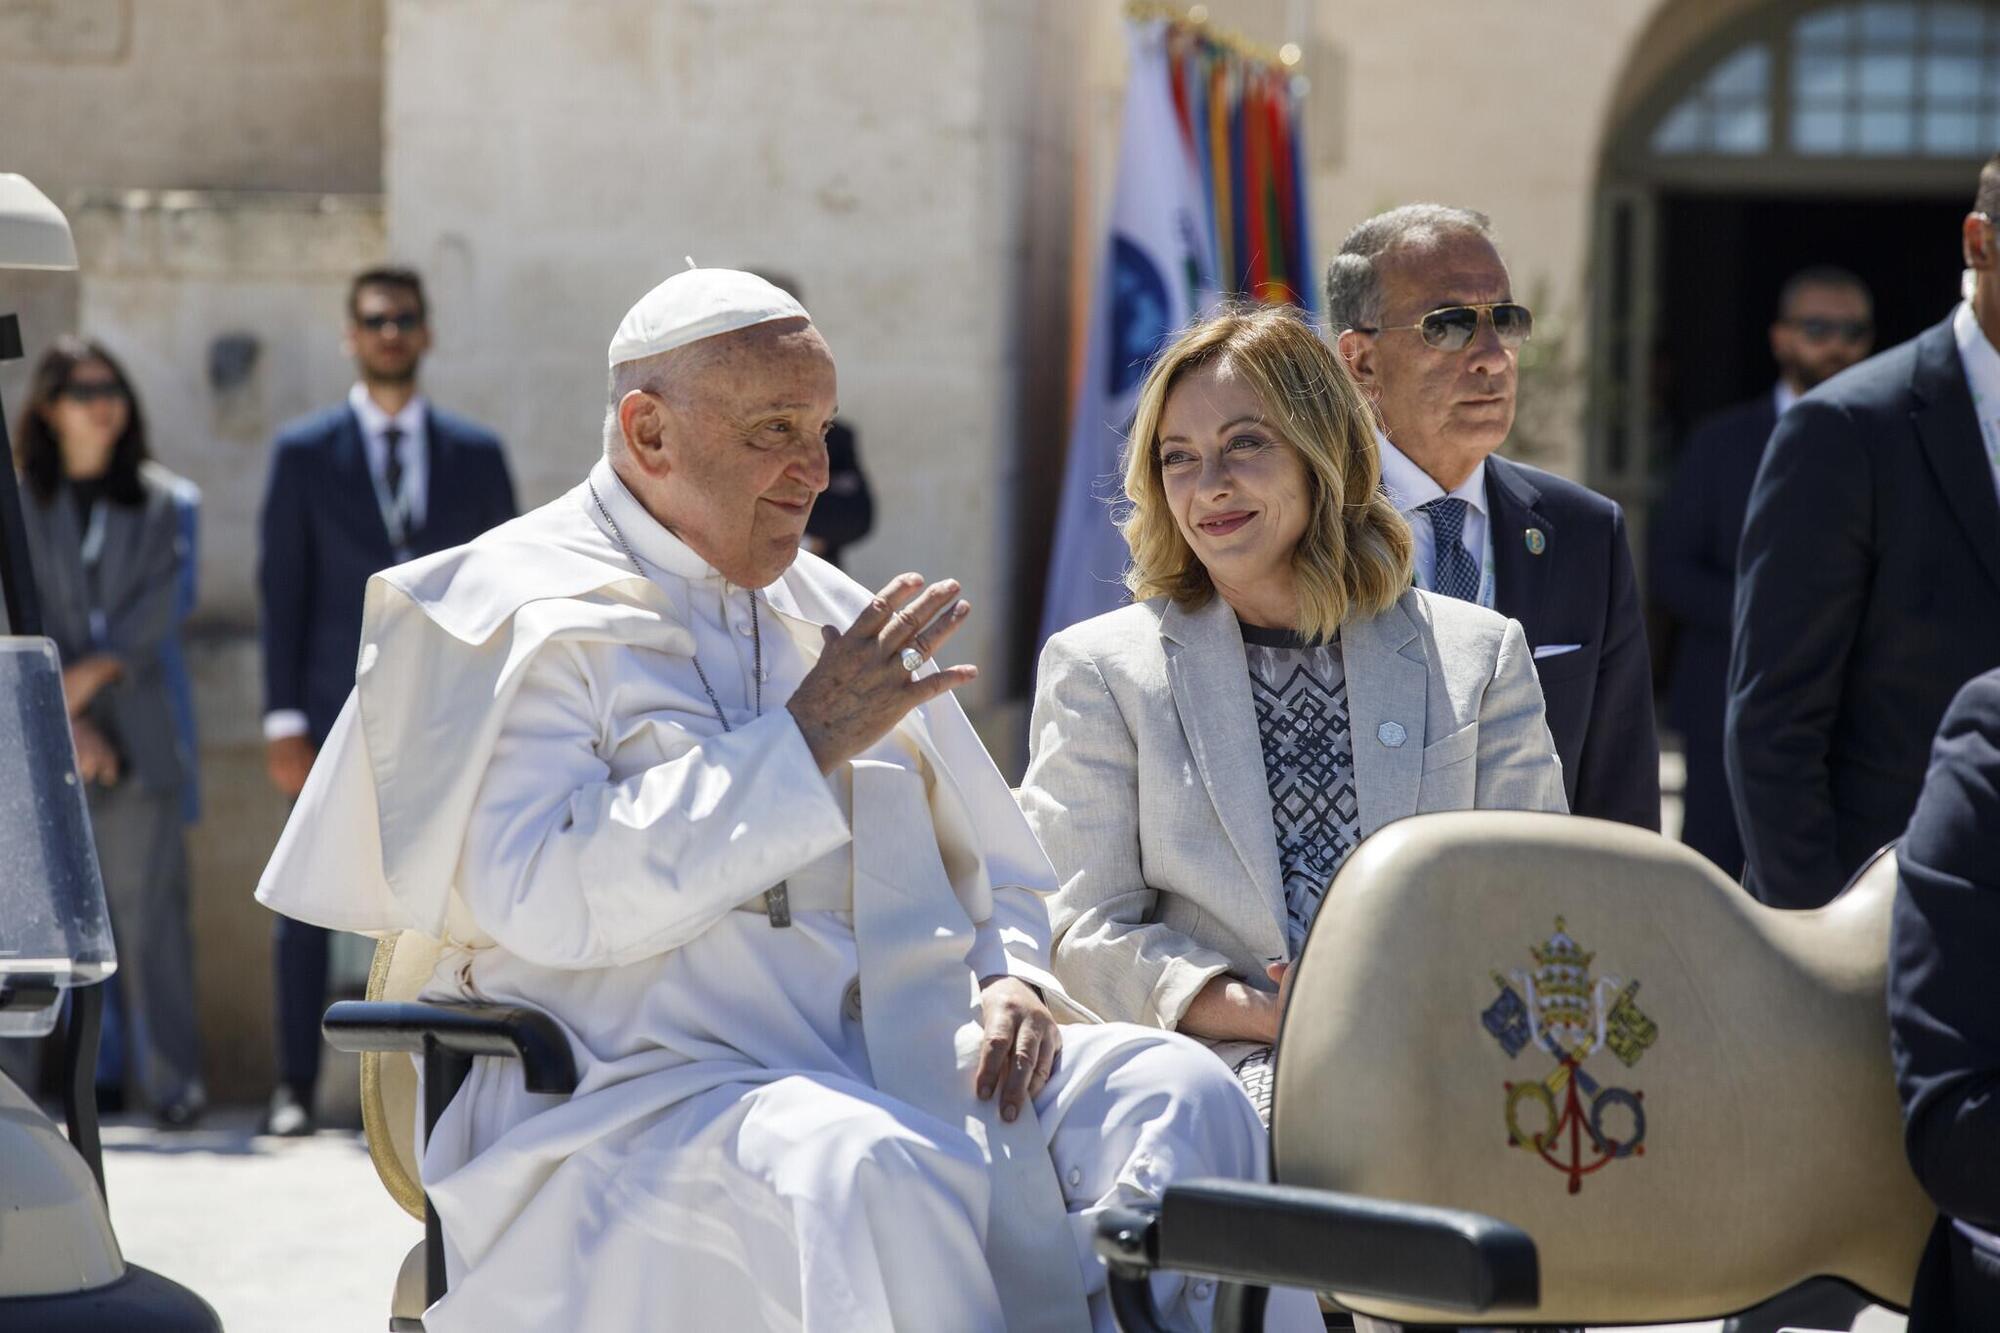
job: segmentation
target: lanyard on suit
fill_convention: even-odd
[[[89,506],[80,552],[89,604],[88,614],[91,644],[96,651],[108,648],[108,619],[103,609],[98,576],[98,571],[106,539],[105,501],[98,499]]]

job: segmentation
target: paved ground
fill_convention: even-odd
[[[257,1113],[246,1108],[216,1111],[197,1132],[167,1136],[130,1117],[110,1123],[105,1132],[107,1182],[114,1224],[128,1258],[197,1290],[218,1310],[229,1333],[373,1333],[386,1327],[389,1291],[402,1257],[421,1231],[382,1191],[358,1136],[329,1130],[310,1140],[280,1140],[254,1135]],[[1857,1327],[1865,1333],[1900,1333],[1901,1318],[1872,1310]],[[1681,1325],[1685,1333],[1717,1329],[1718,1325]]]
[[[386,1328],[390,1289],[403,1256],[421,1236],[421,1227],[398,1208],[380,1186],[358,1135],[329,1131],[303,1141],[255,1136],[256,1110],[231,1108],[215,1112],[193,1133],[161,1134],[142,1121],[114,1121],[105,1130],[105,1169],[113,1223],[128,1259],[174,1279],[202,1295],[220,1314],[229,1333],[373,1333]]]

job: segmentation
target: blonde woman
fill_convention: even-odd
[[[1018,797],[1062,880],[1052,904],[1055,971],[1073,996],[1105,1017],[1176,1029],[1207,1041],[1232,1065],[1268,1121],[1270,1055],[1286,978],[1332,875],[1362,837],[1407,814],[1473,808],[1564,811],[1563,784],[1522,626],[1471,603],[1411,588],[1412,535],[1381,487],[1370,409],[1330,348],[1292,311],[1265,308],[1224,314],[1191,328],[1156,363],[1141,393],[1125,464],[1131,605],[1071,627],[1050,640],[1040,660],[1028,772]]]

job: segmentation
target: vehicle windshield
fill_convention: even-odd
[[[0,1036],[39,1035],[52,1029],[63,989],[99,982],[116,970],[113,942],[82,784],[78,776],[54,643],[42,637],[0,637]]]

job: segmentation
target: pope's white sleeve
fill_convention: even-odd
[[[1049,969],[1050,926],[1044,896],[1031,889],[1013,885],[995,885],[992,892],[993,910],[986,920],[977,924],[975,941],[967,961],[981,979],[1004,975],[1014,976],[1046,992],[1059,986]]]
[[[743,902],[850,839],[849,827],[790,712],[782,707],[733,732],[707,738],[679,756],[615,783],[596,749],[599,726],[583,667],[568,645],[552,644],[535,654],[510,705],[470,817],[457,883],[479,926],[512,953],[541,966],[578,969],[621,965],[667,952],[692,939]]]

